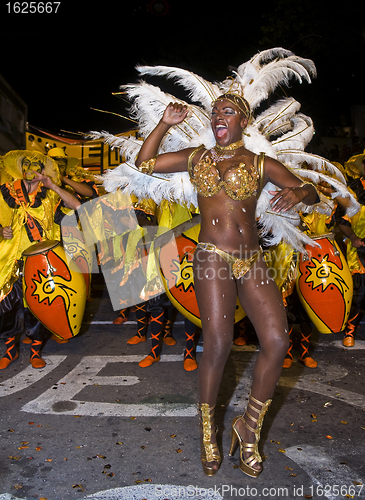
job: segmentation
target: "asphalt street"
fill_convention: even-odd
[[[258,479],[251,479],[238,469],[238,450],[233,458],[228,456],[231,421],[245,409],[252,370],[259,349],[254,334],[249,332],[249,345],[241,347],[233,346],[225,371],[217,406],[218,440],[224,462],[215,477],[205,477],[201,466],[197,410],[197,370],[188,373],[183,369],[184,331],[182,316],[178,314],[173,329],[176,345],[163,347],[161,361],[147,368],[140,368],[137,362],[149,353],[150,341],[134,346],[125,342],[136,333],[135,315],[131,313],[128,324],[112,325],[115,315],[102,280],[94,277],[92,301],[88,302],[81,333],[64,345],[48,339],[43,351],[46,367],[37,371],[29,365],[29,346],[20,342],[20,358],[0,373],[0,500],[30,499],[65,500],[91,498],[101,500],[253,499],[257,498],[292,499],[305,498],[320,499],[365,498],[365,463],[363,455],[365,439],[365,386],[364,382],[365,323],[357,330],[355,348],[342,348],[341,334],[325,335],[313,334],[313,356],[319,363],[315,370],[298,363],[283,371],[263,426],[260,450],[264,458],[264,470]],[[200,338],[197,357],[199,363],[204,340]]]

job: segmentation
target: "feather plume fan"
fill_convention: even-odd
[[[226,92],[231,89],[242,94],[250,104],[252,110],[254,109],[274,91],[279,84],[288,86],[290,79],[294,78],[301,83],[305,80],[309,83],[311,82],[311,76],[316,76],[316,69],[313,61],[296,56],[291,52],[282,48],[275,48],[263,51],[253,57],[247,62],[240,65],[235,73],[234,85],[229,79],[223,82],[222,90]]]
[[[279,85],[288,85],[291,79],[310,82],[316,74],[314,62],[297,56],[290,51],[278,47],[261,52],[239,66],[232,76],[221,82],[213,83],[194,73],[180,68],[163,66],[137,66],[139,75],[165,77],[173,80],[187,91],[190,102],[179,99],[144,81],[120,87],[132,102],[131,115],[137,121],[140,135],[145,138],[150,134],[162,116],[167,105],[172,101],[187,105],[189,112],[183,123],[171,128],[160,144],[159,153],[174,151],[203,144],[208,149],[214,146],[215,141],[210,125],[210,115],[213,101],[224,92],[236,92],[244,96],[254,111]],[[285,214],[273,213],[270,209],[270,191],[277,188],[270,183],[264,187],[257,204],[256,215],[259,220],[262,236],[270,239],[271,245],[283,239],[302,252],[305,244],[316,245],[309,237],[298,230],[299,216],[297,212],[317,210],[330,214],[334,206],[333,198],[339,197],[348,199],[348,215],[355,214],[359,207],[352,194],[347,190],[345,180],[338,168],[326,159],[306,152],[305,148],[313,136],[314,130],[312,120],[300,112],[300,103],[289,97],[279,100],[270,106],[252,121],[245,130],[243,138],[245,147],[257,154],[261,152],[281,162],[302,180],[308,179],[315,183],[325,181],[333,187],[332,200],[321,195],[321,202],[314,207],[301,204]],[[142,142],[134,138],[117,137],[105,132],[92,132],[94,138],[101,138],[112,147],[120,148],[127,161],[104,175],[104,186],[108,192],[122,187],[139,198],[152,198],[157,204],[166,199],[197,206],[197,194],[191,183],[187,172],[147,176],[139,172],[133,164]]]

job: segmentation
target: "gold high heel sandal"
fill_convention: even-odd
[[[241,471],[251,477],[257,478],[262,471],[262,466],[260,470],[253,467],[262,461],[261,457],[258,451],[258,445],[260,438],[260,434],[265,414],[272,401],[270,398],[264,403],[260,402],[250,394],[247,408],[245,414],[235,418],[232,424],[232,432],[231,445],[229,455],[231,456],[234,454],[238,441],[240,446],[240,458],[239,467]],[[255,443],[250,443],[244,442],[236,426],[237,420],[241,420],[248,430],[255,434]],[[256,423],[256,428],[252,428],[246,421],[245,417]],[[248,407],[249,408],[259,415],[257,419],[247,412]],[[261,407],[259,410],[250,404],[250,400]],[[244,457],[244,453],[251,453],[249,457],[245,459]]]
[[[211,437],[214,432],[218,432],[216,428],[213,432],[210,424],[214,414],[214,410],[215,406],[211,407],[207,404],[203,403],[204,404],[198,405],[198,410],[200,414],[200,427],[203,432],[203,438],[201,444],[201,461],[204,473],[208,476],[213,476],[218,470],[221,464],[221,458],[220,453],[218,447],[216,443],[211,443]],[[216,469],[206,464],[212,462],[218,462],[218,468]]]

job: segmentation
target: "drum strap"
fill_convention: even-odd
[[[30,234],[34,241],[42,241],[42,236],[37,226],[35,221],[31,215],[27,212],[27,226],[29,230]],[[21,178],[14,181],[14,188],[19,201],[23,206],[28,204],[29,200],[24,192]]]

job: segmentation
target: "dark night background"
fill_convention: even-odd
[[[119,85],[136,81],[138,77],[133,67],[138,63],[180,66],[198,73],[210,80],[221,80],[231,73],[228,67],[236,67],[260,50],[280,46],[291,50],[297,55],[312,59],[316,64],[318,76],[311,85],[293,83],[288,92],[302,103],[302,111],[313,118],[316,129],[316,137],[327,134],[331,126],[350,125],[352,105],[365,105],[364,89],[365,61],[365,2],[350,0],[339,5],[318,0],[285,0],[253,2],[179,2],[171,0],[145,1],[133,0],[129,2],[61,2],[58,14],[38,15],[8,14],[4,3],[2,9],[2,27],[0,35],[2,51],[0,73],[29,106],[28,123],[55,132],[60,130],[83,131],[104,129],[116,133],[131,128],[131,123],[120,118],[91,110],[90,107],[126,114],[125,103],[110,93],[118,91]]]

